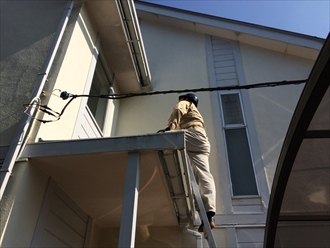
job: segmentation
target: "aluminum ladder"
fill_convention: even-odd
[[[212,231],[210,227],[209,223],[201,196],[199,190],[198,185],[196,180],[190,163],[189,158],[187,158],[188,167],[190,180],[194,195],[195,195],[195,199],[197,203],[198,209],[199,214],[204,224],[204,238],[207,240],[209,248],[217,248],[215,240]]]

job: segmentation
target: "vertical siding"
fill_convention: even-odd
[[[217,37],[211,37],[211,40],[213,56],[214,68],[217,86],[238,85],[238,79],[236,66],[235,61],[233,48],[231,42]]]
[[[86,232],[88,224],[88,216],[51,180],[44,202],[37,225],[35,233],[32,242],[31,247],[83,247],[84,245]]]

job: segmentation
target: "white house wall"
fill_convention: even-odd
[[[152,82],[155,91],[164,90],[175,90],[199,88],[205,88],[209,87],[205,48],[205,39],[204,35],[169,27],[164,26],[160,28],[157,24],[142,21],[140,24],[153,81]],[[148,133],[154,133],[166,126],[168,117],[173,107],[177,104],[179,94],[175,93],[174,94],[147,96],[124,99],[121,102],[116,135],[128,135]],[[213,120],[213,116],[210,99],[210,92],[197,94],[200,100],[199,109],[203,116],[205,121],[208,135],[211,143],[211,147],[215,147]],[[213,174],[217,177],[219,173],[216,165],[218,164],[215,153],[211,154],[210,161],[212,165]],[[221,198],[219,195],[217,203],[221,212]]]
[[[1,228],[0,247],[30,247],[42,205],[49,180],[49,176],[27,162],[19,162],[15,164],[11,179],[4,194],[1,209]],[[89,90],[90,85],[87,85],[89,71],[97,38],[95,29],[87,14],[86,10],[83,6],[79,14],[75,25],[55,83],[54,88],[74,94],[83,94],[86,89]],[[36,142],[40,138],[44,140],[48,140],[71,139],[79,112],[81,106],[82,98],[77,98],[68,106],[60,120],[57,122],[53,122],[41,125],[36,137]],[[55,111],[60,112],[68,100],[65,101],[57,96],[52,95],[47,105]],[[48,115],[44,115],[44,119],[52,118]],[[60,91],[53,91],[54,94],[59,95]],[[45,94],[51,94],[49,91]],[[18,239],[17,233],[20,234]]]
[[[223,204],[225,214],[216,216],[216,223],[224,224],[237,223],[237,228],[226,228],[227,232],[228,246],[251,247],[262,247],[266,211],[268,206],[270,188],[282,143],[294,110],[304,85],[260,89],[255,89],[235,91],[240,93],[245,116],[255,173],[258,186],[259,196],[254,198],[233,198],[230,191],[227,187],[230,183],[224,141],[225,137],[222,133],[222,123],[219,104],[218,93],[212,93],[212,102],[214,109],[214,118],[215,126],[219,127],[216,133],[221,180]],[[210,82],[212,87],[235,85],[241,85],[288,80],[307,79],[314,61],[264,49],[213,36],[207,39],[207,44],[209,62]]]
[[[27,104],[31,95],[33,89],[39,76],[43,74],[43,65],[52,43],[67,1],[1,1],[1,78],[0,82],[1,93],[0,97],[1,101],[0,142],[1,146],[10,144],[17,127],[16,124],[24,114],[23,104]],[[30,247],[31,242],[47,185],[49,177],[39,170],[34,167],[29,166],[29,163],[25,161],[20,161],[15,164],[12,174],[1,201],[0,222],[0,247]]]
[[[49,176],[34,166],[30,166],[28,162],[19,162],[15,165],[13,173],[15,180],[11,180],[5,192],[3,204],[1,207],[1,221],[6,221],[5,226],[0,226],[4,228],[2,231],[2,236],[0,239],[0,247],[30,247],[41,208],[49,180]]]
[[[54,89],[59,89],[74,94],[82,94],[84,93],[93,56],[93,53],[97,38],[97,34],[84,6],[83,6],[76,22],[64,59],[55,84]],[[83,98],[76,98],[67,108],[59,121],[41,125],[36,140],[40,139],[47,140],[71,139],[78,114]],[[69,100],[63,100],[56,96],[51,96],[48,106],[58,112],[60,112],[64,106]],[[54,91],[54,94],[60,95],[60,91]],[[49,116],[45,115],[43,119],[52,118]]]
[[[212,87],[212,80],[217,80],[216,76],[210,74],[208,49],[206,49],[208,36],[193,31],[189,31],[173,26],[169,26],[142,19],[140,24],[151,73],[153,91],[204,88]],[[248,122],[253,124],[249,129],[249,135],[256,137],[251,140],[255,163],[258,168],[265,169],[257,178],[267,176],[268,185],[260,190],[269,194],[277,161],[284,138],[297,102],[302,91],[303,85],[259,89],[243,90],[242,97],[245,111],[250,114]],[[222,172],[219,165],[226,163],[224,141],[218,139],[217,133],[222,131],[219,103],[217,92],[198,92],[199,108],[204,118],[211,145],[210,166],[216,183],[217,195],[217,226],[213,231],[218,247],[262,245],[265,208],[253,227],[234,227],[230,225],[244,221],[247,225],[256,219],[226,212],[224,206],[229,203],[224,201],[224,195],[229,197],[230,183],[227,188],[220,188],[220,181],[229,175]],[[2,216],[6,215],[6,223],[1,223],[4,235],[0,239],[0,246],[29,247],[31,243],[47,187],[49,177],[40,170],[31,166],[26,162],[18,162],[14,167],[13,178],[8,185],[4,197],[8,197],[5,202],[5,208],[0,209]],[[235,42],[235,48],[230,52],[241,59],[235,61],[237,67],[231,67],[229,73],[237,77],[229,78],[231,85],[240,84],[252,84],[273,81],[304,79],[308,77],[314,61],[257,47],[241,43]],[[137,97],[113,101],[110,108],[112,112],[108,132],[116,136],[153,133],[165,127],[169,113],[178,101],[179,94],[171,94]],[[84,6],[82,8],[76,23],[55,84],[54,88],[74,94],[88,93],[90,85],[88,80],[98,38],[96,30]],[[25,76],[13,74],[17,81],[15,85],[18,89],[17,93],[11,89],[10,93],[21,97],[9,97],[7,102],[14,102],[9,111],[5,109],[6,119],[1,122],[0,132],[7,133],[8,139],[1,138],[1,145],[8,144],[17,119],[22,113],[17,106],[25,102],[21,96],[30,91],[24,86],[32,87],[35,82],[35,77],[51,42],[51,34],[56,31],[54,26],[50,35],[46,36],[21,50],[11,53],[5,58],[1,55],[1,63],[11,66],[18,57],[24,57],[28,54],[33,53],[40,55]],[[77,98],[67,108],[59,121],[41,125],[36,138],[46,140],[72,139],[80,111],[84,107],[87,99]],[[179,241],[190,245],[196,238],[182,234],[181,230],[165,227],[153,227],[148,230],[153,238],[149,244],[154,247],[158,241],[178,245]],[[104,229],[94,226],[91,243],[107,247],[110,234],[114,233],[118,236],[117,229]],[[47,105],[59,113],[67,102],[56,96],[51,96]],[[144,239],[145,227],[138,227],[137,236],[137,243]],[[1,76],[1,81],[13,77],[9,73]],[[173,240],[164,240],[165,234],[173,234]],[[55,4],[57,13],[61,13],[61,6]],[[44,115],[44,120],[51,116]],[[20,232],[20,239],[16,237]],[[59,91],[53,92],[59,95]],[[8,115],[15,112],[13,116]]]
[[[293,113],[302,91],[304,84],[299,85],[285,86],[248,90],[249,97],[255,125],[256,132],[260,146],[261,154],[260,160],[263,160],[266,171],[269,188],[270,189],[272,184],[273,178],[281,148]],[[315,61],[293,56],[248,45],[240,44],[240,48],[246,83],[250,84],[279,81],[307,79]]]
[[[191,234],[187,233],[183,233],[181,228],[173,226],[169,227],[153,226],[137,226],[136,231],[135,243],[135,247],[183,247],[190,248],[197,247],[196,237]],[[116,247],[117,243],[116,239],[119,232],[119,228],[104,228],[100,233],[98,247]],[[208,247],[206,242],[203,247]]]
[[[172,27],[164,26],[148,21],[141,20],[140,25],[152,77],[152,83],[154,91],[165,90],[176,90],[200,88],[209,88],[208,72],[206,60],[205,39],[204,35]],[[147,96],[131,98],[121,100],[116,136],[125,135],[149,133],[154,133],[164,128],[167,123],[167,119],[173,107],[177,104],[179,94],[175,93],[174,94]],[[220,174],[218,164],[213,121],[213,114],[211,106],[211,97],[209,92],[201,92],[197,93],[199,100],[199,109],[203,116],[211,145],[210,166],[216,182],[220,180]],[[222,213],[222,208],[221,190],[219,183],[217,183],[217,212]],[[213,231],[218,234],[217,236],[224,237],[225,229],[218,229]],[[216,242],[222,247],[226,247],[226,240],[222,239]]]
[[[193,247],[197,247],[196,237],[194,235],[187,233],[183,233],[179,227],[144,226],[138,226],[136,230],[136,234],[135,245],[137,247],[187,247],[191,248]],[[99,232],[98,239],[98,247],[117,247],[116,239],[119,233],[119,228],[104,228]],[[213,233],[216,233],[215,237],[218,247],[227,247],[225,232],[221,229],[215,230],[213,228]],[[205,239],[203,239],[203,247],[209,247]]]
[[[227,164],[224,137],[220,134],[222,130],[221,114],[217,92],[197,92],[200,102],[199,108],[205,120],[208,134],[212,146],[210,159],[211,171],[215,178],[217,189],[217,217],[220,225],[218,229],[214,230],[215,236],[222,232],[227,232],[228,245],[237,245],[242,242],[242,246],[254,243],[262,246],[263,229],[268,203],[270,189],[279,154],[289,123],[304,85],[295,85],[260,89],[240,90],[242,102],[246,117],[249,139],[259,192],[259,196],[248,201],[257,202],[255,206],[235,206],[237,199],[231,199],[230,190],[225,185],[230,185],[227,172],[218,170]],[[155,91],[166,90],[179,90],[220,86],[252,84],[277,81],[306,79],[315,61],[307,59],[302,55],[298,57],[287,54],[217,37],[211,39],[220,41],[223,54],[215,54],[207,48],[210,44],[209,36],[182,28],[158,23],[142,18],[140,24],[152,77],[152,83]],[[118,127],[116,135],[148,133],[152,133],[165,127],[169,113],[177,101],[178,94],[167,94],[126,99],[121,101],[121,109],[118,119]],[[228,64],[223,68],[209,70],[210,60],[212,56],[223,56]],[[219,229],[222,226],[233,222],[243,225],[254,223],[246,228],[234,228],[232,233],[228,228]],[[255,230],[249,240],[240,240],[238,236],[239,232],[248,234],[251,230]],[[214,60],[211,64],[216,65]]]
[[[9,145],[17,127],[16,125],[22,117],[24,109],[22,104],[27,104],[42,68],[45,58],[52,43],[54,35],[58,26],[67,1],[1,1],[0,12],[1,33],[0,38],[1,49],[0,56],[1,63],[0,80],[1,117],[0,124],[0,145]]]

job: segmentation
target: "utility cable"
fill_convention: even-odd
[[[223,91],[249,89],[261,88],[282,86],[293,85],[297,85],[308,82],[306,78],[305,80],[297,80],[274,82],[270,82],[254,84],[244,85],[224,86],[205,88],[201,88],[178,90],[174,90],[158,91],[150,92],[134,93],[122,94],[100,95],[84,95],[86,94],[78,95],[72,94],[65,91],[62,91],[58,89],[55,90],[61,92],[60,96],[56,95],[64,100],[71,98],[65,105],[60,112],[55,111],[50,108],[46,105],[37,104],[40,110],[49,115],[53,116],[56,119],[52,120],[43,120],[34,118],[43,123],[58,121],[70,103],[75,99],[81,97],[98,98],[102,98],[116,100],[129,98],[133,97],[148,96],[152,95],[180,93],[193,92],[202,92]],[[27,109],[33,105],[30,102],[29,104],[25,104],[26,108]]]
[[[223,86],[207,88],[188,89],[182,90],[171,90],[163,91],[145,92],[139,93],[119,94],[115,94],[107,96],[103,95],[99,97],[104,97],[112,99],[121,99],[140,96],[154,95],[163,94],[182,93],[191,92],[221,91],[232,90],[248,89],[259,88],[272,87],[290,85],[296,85],[301,84],[307,82],[307,79],[303,80],[294,80],[290,81],[272,82],[261,83],[257,84],[243,85],[227,86]],[[87,95],[81,95],[84,96],[89,96]]]

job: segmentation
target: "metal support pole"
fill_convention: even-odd
[[[136,224],[137,212],[138,200],[139,178],[139,160],[140,156],[138,152],[132,152],[128,154],[128,157],[125,182],[122,212],[120,228],[119,239],[118,247],[134,247],[135,241]]]

